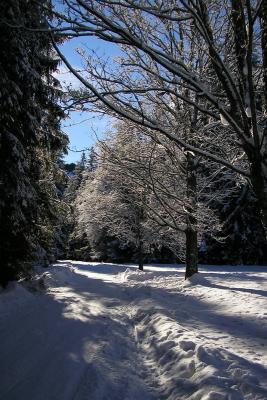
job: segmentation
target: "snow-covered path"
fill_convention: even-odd
[[[189,282],[183,281],[183,269],[175,266],[150,266],[142,274],[133,266],[70,262],[62,262],[45,271],[42,278],[47,291],[30,292],[18,284],[0,294],[0,399],[7,400],[19,399],[40,400],[154,400],[159,399],[178,400],[182,399],[201,400],[267,400],[267,269],[256,267],[209,267]]]

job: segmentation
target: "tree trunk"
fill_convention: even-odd
[[[193,229],[189,227],[187,227],[186,234],[186,268],[185,279],[186,279],[198,272],[198,254],[197,237],[197,233],[196,229]]]
[[[138,253],[138,266],[139,270],[143,271],[144,261],[143,244],[142,240],[139,240]]]
[[[264,99],[264,110],[266,114],[267,112],[267,0],[263,0],[261,6],[260,18],[261,34],[262,59],[263,73],[264,91],[263,89]]]
[[[260,15],[261,19],[261,34],[262,50],[263,70],[263,74],[264,88],[263,92],[265,97],[264,108],[264,112],[266,116],[267,112],[267,0],[263,0],[261,6],[261,11]],[[267,184],[266,177],[262,176],[263,186],[261,181],[258,185],[261,191],[260,195],[257,194],[259,201],[259,205],[261,213],[262,224],[263,224],[265,235],[267,241]],[[267,125],[265,125],[264,135],[266,135],[267,135]],[[266,136],[265,137],[265,146],[266,144]],[[266,158],[266,153],[264,155]],[[257,179],[257,175],[255,178]]]
[[[197,201],[196,197],[197,191],[197,182],[195,169],[194,162],[194,156],[188,153],[187,158],[187,194],[188,208],[187,206],[188,214],[187,218],[186,241],[186,266],[185,279],[189,278],[194,274],[198,272],[198,256],[197,233],[197,222],[196,215]]]
[[[265,178],[262,164],[260,160],[256,159],[251,162],[251,181],[253,189],[258,201],[259,212],[265,235],[265,239],[267,240],[267,183]]]
[[[138,266],[139,270],[143,271],[144,261],[144,248],[143,235],[142,222],[144,219],[144,207],[143,205],[139,207],[138,214],[138,222],[137,235],[138,243],[137,252]],[[142,202],[144,205],[145,199],[145,194],[143,191],[142,196]]]
[[[256,196],[258,197],[258,201],[260,214],[261,221],[263,228],[265,236],[265,240],[267,241],[267,194],[266,189],[263,188],[261,191],[260,195]]]

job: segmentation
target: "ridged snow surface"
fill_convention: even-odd
[[[226,400],[267,400],[267,267],[200,267],[201,273],[184,282],[183,267],[172,265],[157,265],[145,266],[145,272],[137,271],[136,266],[63,261],[47,269],[39,271],[32,282],[12,284],[0,293],[0,399],[11,400],[21,399],[36,400]]]

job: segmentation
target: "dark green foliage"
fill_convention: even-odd
[[[0,24],[0,186],[0,252],[1,260],[0,283],[5,284],[8,280],[15,279],[27,271],[40,254],[44,255],[46,251],[45,241],[42,237],[43,224],[49,225],[56,214],[55,210],[52,206],[53,202],[59,198],[58,187],[55,181],[59,182],[57,160],[67,142],[66,138],[60,131],[60,119],[64,116],[57,102],[60,94],[58,83],[51,75],[56,68],[58,63],[54,58],[51,51],[51,37],[46,33],[37,33],[34,29],[47,27],[46,18],[48,17],[42,10],[42,4],[49,6],[49,2],[45,1],[23,0],[2,0],[0,6],[1,19]]]
[[[76,164],[74,169],[72,173],[69,177],[65,193],[64,194],[65,200],[66,200],[68,204],[72,205],[75,200],[83,178],[83,173],[85,169],[85,165],[80,162]]]
[[[76,164],[74,163],[68,163],[64,164],[64,169],[68,174],[73,173],[76,166]]]
[[[83,151],[80,161],[76,164],[65,164],[64,168],[67,172],[68,176],[68,180],[64,194],[64,201],[69,205],[68,217],[65,221],[66,240],[65,241],[65,253],[67,258],[86,260],[90,260],[90,251],[89,244],[87,238],[85,234],[81,233],[77,230],[77,226],[74,205],[76,200],[79,195],[79,189],[83,181],[83,175],[85,171],[86,167],[86,157]]]
[[[222,230],[219,234],[220,240],[210,237],[205,238],[207,247],[205,252],[201,253],[200,261],[204,263],[219,264],[267,264],[267,246],[261,222],[256,200],[251,191],[248,187],[242,187],[238,193],[229,200],[229,202],[222,207],[216,205],[222,221]]]

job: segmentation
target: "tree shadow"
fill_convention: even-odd
[[[251,346],[260,341],[266,345],[266,329],[248,317],[223,313],[220,307],[182,291],[175,291],[166,287],[146,286],[137,281],[135,286],[121,287],[122,282],[103,281],[100,277],[92,279],[84,274],[79,274],[79,270],[83,272],[88,270],[88,264],[74,264],[78,272],[73,272],[71,279],[67,279],[62,288],[62,296],[54,297],[53,288],[48,289],[47,293],[34,294],[36,301],[34,308],[20,310],[8,323],[0,333],[1,354],[0,377],[0,397],[6,400],[13,400],[19,398],[32,398],[39,400],[50,398],[61,400],[69,398],[80,399],[88,397],[93,400],[102,398],[101,393],[112,393],[108,399],[126,399],[133,385],[141,389],[136,398],[144,398],[147,388],[135,369],[135,363],[131,358],[134,353],[138,352],[133,336],[129,336],[129,329],[138,323],[134,315],[126,315],[122,318],[117,316],[122,313],[122,307],[132,304],[138,309],[144,309],[144,315],[158,313],[171,319],[186,330],[190,340],[190,331],[200,329],[200,336],[207,329],[230,335],[232,340],[241,339]],[[118,273],[126,270],[130,266],[120,265],[110,267],[106,264],[94,264],[93,271],[103,274]],[[236,363],[255,371],[258,367],[259,374],[267,373],[266,368],[235,355],[234,359]],[[170,275],[183,276],[183,271],[155,271],[152,275],[156,277]],[[202,285],[230,290],[227,286],[207,282]],[[229,288],[233,290],[250,291],[242,288]],[[261,296],[263,291],[250,292]],[[211,362],[220,357],[219,352]],[[141,365],[141,374],[146,367]],[[113,310],[109,316],[108,308]],[[12,331],[12,342],[9,337]],[[156,399],[161,398],[154,393]]]
[[[139,387],[141,395],[147,391],[144,381],[140,379],[133,363],[125,362],[135,351],[134,344],[129,341],[128,326],[113,315],[108,315],[107,310],[95,306],[98,312],[94,316],[94,307],[89,308],[90,301],[97,300],[101,303],[102,292],[95,294],[87,291],[81,292],[81,288],[68,285],[60,295],[56,298],[51,290],[45,293],[33,293],[33,307],[26,309],[21,309],[6,323],[5,330],[0,332],[0,351],[1,355],[0,372],[0,399],[13,400],[20,398],[40,400],[55,399],[59,400],[88,398],[98,400],[105,397],[102,393],[110,393],[109,399],[127,398],[127,392],[132,384],[130,380]],[[119,294],[115,287],[109,292],[109,296]],[[88,278],[84,275],[85,286],[88,282]],[[89,288],[95,287],[95,281]],[[74,311],[77,304],[77,313]]]
[[[235,385],[243,378],[231,377],[231,366],[234,365],[234,370],[249,371],[255,381],[251,382],[245,378],[246,390],[259,394],[265,398],[267,391],[259,384],[267,374],[267,368],[225,348],[209,348],[206,339],[211,340],[216,344],[216,335],[228,335],[229,341],[240,340],[252,349],[256,346],[262,350],[267,345],[266,328],[249,316],[230,315],[222,311],[224,307],[200,299],[183,291],[154,286],[142,285],[142,281],[131,282],[136,286],[127,285],[122,291],[118,287],[122,282],[103,282],[100,278],[96,285],[103,285],[105,296],[102,300],[106,306],[119,306],[122,300],[126,303],[132,303],[136,309],[143,309],[143,313],[136,319],[133,314],[133,324],[139,324],[146,315],[152,316],[158,314],[165,316],[175,322],[178,328],[182,326],[190,339],[190,332],[194,332],[204,339],[204,348],[199,349],[198,356],[201,362],[218,370],[218,376],[208,376],[203,380],[202,385],[223,387],[224,384]],[[159,398],[168,398],[167,392],[171,391],[178,397],[198,390],[197,386],[188,379],[179,377],[179,373],[176,373],[175,378],[171,377],[168,381],[169,388],[165,387],[161,388],[164,392]],[[153,342],[155,362],[163,362],[161,343]],[[84,290],[83,294],[88,300],[94,291],[94,295],[99,296],[99,286],[91,286],[88,292]],[[177,364],[177,354],[174,348],[168,351],[168,360],[172,357],[174,369]],[[207,280],[203,279],[201,285],[205,287],[212,287],[220,289],[222,285],[212,284]],[[157,335],[158,325],[151,323],[149,335]],[[163,276],[170,273],[157,271],[152,276]],[[207,331],[213,334],[209,337],[204,336]],[[230,287],[223,286],[224,290]],[[118,303],[114,298],[120,299]],[[166,367],[163,363],[162,369]],[[150,274],[146,274],[148,279]],[[177,271],[173,274],[178,275]]]
[[[92,279],[82,274],[83,286],[83,291],[79,283],[79,278],[76,287],[72,285],[72,290],[85,297],[89,301],[94,299],[98,299],[107,307],[115,307],[123,301],[126,304],[130,302],[140,303],[140,308],[144,300],[154,301],[153,310],[159,309],[171,318],[175,318],[177,322],[189,327],[194,326],[197,322],[212,329],[216,329],[222,332],[226,332],[234,337],[239,337],[247,340],[248,342],[253,343],[256,333],[259,338],[263,339],[267,339],[266,328],[248,316],[233,315],[229,315],[222,312],[220,304],[216,305],[210,302],[204,301],[194,296],[182,291],[159,287],[142,285],[142,281],[137,281],[135,286],[126,285],[121,291],[118,286],[121,286],[122,282],[105,282],[101,279]],[[266,297],[266,292],[261,290],[229,287],[222,285],[214,284],[204,278],[201,282],[201,286],[234,291],[243,291],[247,293],[252,293]],[[164,272],[156,271],[152,276],[164,276],[170,272]],[[176,270],[173,274],[179,277],[183,276],[181,271],[180,275]],[[69,286],[76,282],[74,280]]]
[[[220,284],[210,282],[207,278],[206,282],[203,280],[202,286],[213,288],[221,289],[231,291],[238,291],[240,292],[254,294],[260,296],[267,297],[267,290],[262,290],[250,288],[245,288],[234,286],[227,286]],[[243,278],[241,280],[240,277],[238,277],[238,281],[251,281],[255,279],[252,277],[247,277],[249,276],[245,277],[241,277]],[[262,282],[262,278],[258,280]],[[231,279],[233,280],[233,276]],[[204,273],[203,276],[205,276]]]

